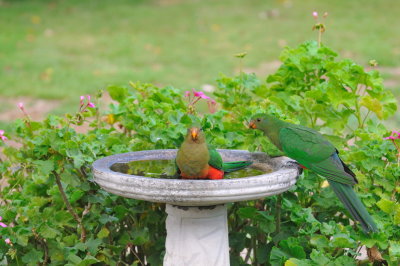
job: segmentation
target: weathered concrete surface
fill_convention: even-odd
[[[296,165],[288,163],[291,160],[285,157],[271,158],[263,153],[251,153],[247,151],[237,150],[218,150],[225,161],[247,160],[251,160],[259,167],[267,169],[272,168],[273,172],[257,176],[233,179],[211,180],[197,180],[163,179],[151,178],[120,173],[110,170],[110,166],[116,163],[121,163],[139,160],[163,160],[175,158],[177,150],[150,150],[114,155],[98,160],[93,164],[93,169],[95,180],[103,189],[112,193],[125,197],[139,199],[154,202],[162,202],[182,206],[207,206],[247,200],[257,199],[281,193],[287,190],[294,185],[299,174],[299,169]]]
[[[220,205],[208,207],[180,207],[167,204],[166,209],[168,216],[166,222],[167,235],[166,244],[166,252],[164,258],[164,266],[202,266],[206,265],[221,266],[229,266],[229,245],[228,234],[227,211],[226,205]]]

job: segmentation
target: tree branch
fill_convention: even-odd
[[[47,266],[48,264],[49,257],[48,252],[48,247],[45,239],[40,236],[35,230],[36,229],[32,229],[32,232],[35,238],[40,244],[42,247],[44,251],[44,256],[43,263],[40,265]]]
[[[81,219],[73,209],[69,201],[68,200],[61,183],[61,180],[59,174],[55,171],[53,171],[56,181],[58,187],[63,200],[67,208],[70,213],[74,218],[76,222],[80,225],[81,229],[81,242],[85,242],[86,238],[86,230],[83,224]]]

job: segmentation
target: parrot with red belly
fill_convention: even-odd
[[[225,173],[227,173],[242,169],[252,164],[252,161],[223,162],[221,155],[214,149],[208,146],[206,140],[204,133],[200,127],[194,126],[189,129],[186,136],[177,153],[176,160],[176,165],[178,170],[178,174],[184,179],[211,179],[215,180],[219,179],[223,179]]]

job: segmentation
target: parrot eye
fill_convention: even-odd
[[[200,131],[203,131],[203,128],[200,128]]]
[[[261,118],[257,118],[257,122],[261,122]]]

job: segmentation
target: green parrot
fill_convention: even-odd
[[[221,155],[214,149],[207,145],[205,135],[200,127],[194,126],[189,129],[186,136],[177,153],[176,162],[178,173],[183,179],[221,179],[224,177],[224,173],[227,173],[242,169],[252,164],[252,161],[223,162]]]
[[[303,126],[285,122],[267,114],[258,114],[253,117],[249,125],[250,128],[262,130],[272,143],[289,157],[295,160],[304,168],[312,170],[318,174],[325,177],[338,197],[355,220],[359,221],[362,227],[365,232],[377,232],[377,226],[356,194],[352,186],[358,182],[355,175],[344,162],[340,159],[337,149],[317,131]]]

